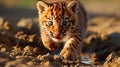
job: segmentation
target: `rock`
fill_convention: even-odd
[[[32,19],[28,18],[30,19],[22,19],[17,23],[17,27],[21,27],[29,29],[31,29],[33,24],[32,21]]]

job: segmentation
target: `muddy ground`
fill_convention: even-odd
[[[76,66],[76,67],[79,65],[83,67],[119,67],[120,65],[119,60],[120,62],[120,16],[113,15],[89,14],[90,16],[88,23],[87,32],[86,39],[85,37],[81,59],[81,63],[77,62],[71,63],[65,63],[63,59],[62,61],[57,55],[53,55],[49,54],[52,53],[44,47],[41,41],[40,36],[38,24],[37,11],[35,10],[16,8],[10,8],[10,9],[3,6],[0,6],[0,67],[34,67],[63,67]]]

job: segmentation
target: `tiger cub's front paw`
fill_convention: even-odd
[[[69,49],[68,47],[67,49],[63,49],[60,54],[62,56],[64,60],[71,61],[76,61],[77,59],[77,52]]]

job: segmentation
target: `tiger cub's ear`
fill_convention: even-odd
[[[47,3],[46,3],[42,1],[38,1],[37,6],[37,8],[41,14],[48,6]]]
[[[73,13],[75,13],[77,6],[77,2],[76,1],[72,1],[67,4],[67,5]]]

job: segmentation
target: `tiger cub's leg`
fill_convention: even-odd
[[[74,61],[75,59],[75,62],[78,58],[79,56],[80,58],[81,46],[82,44],[80,40],[78,39],[80,38],[73,37],[69,39],[65,44],[60,54],[63,58],[67,60]]]

